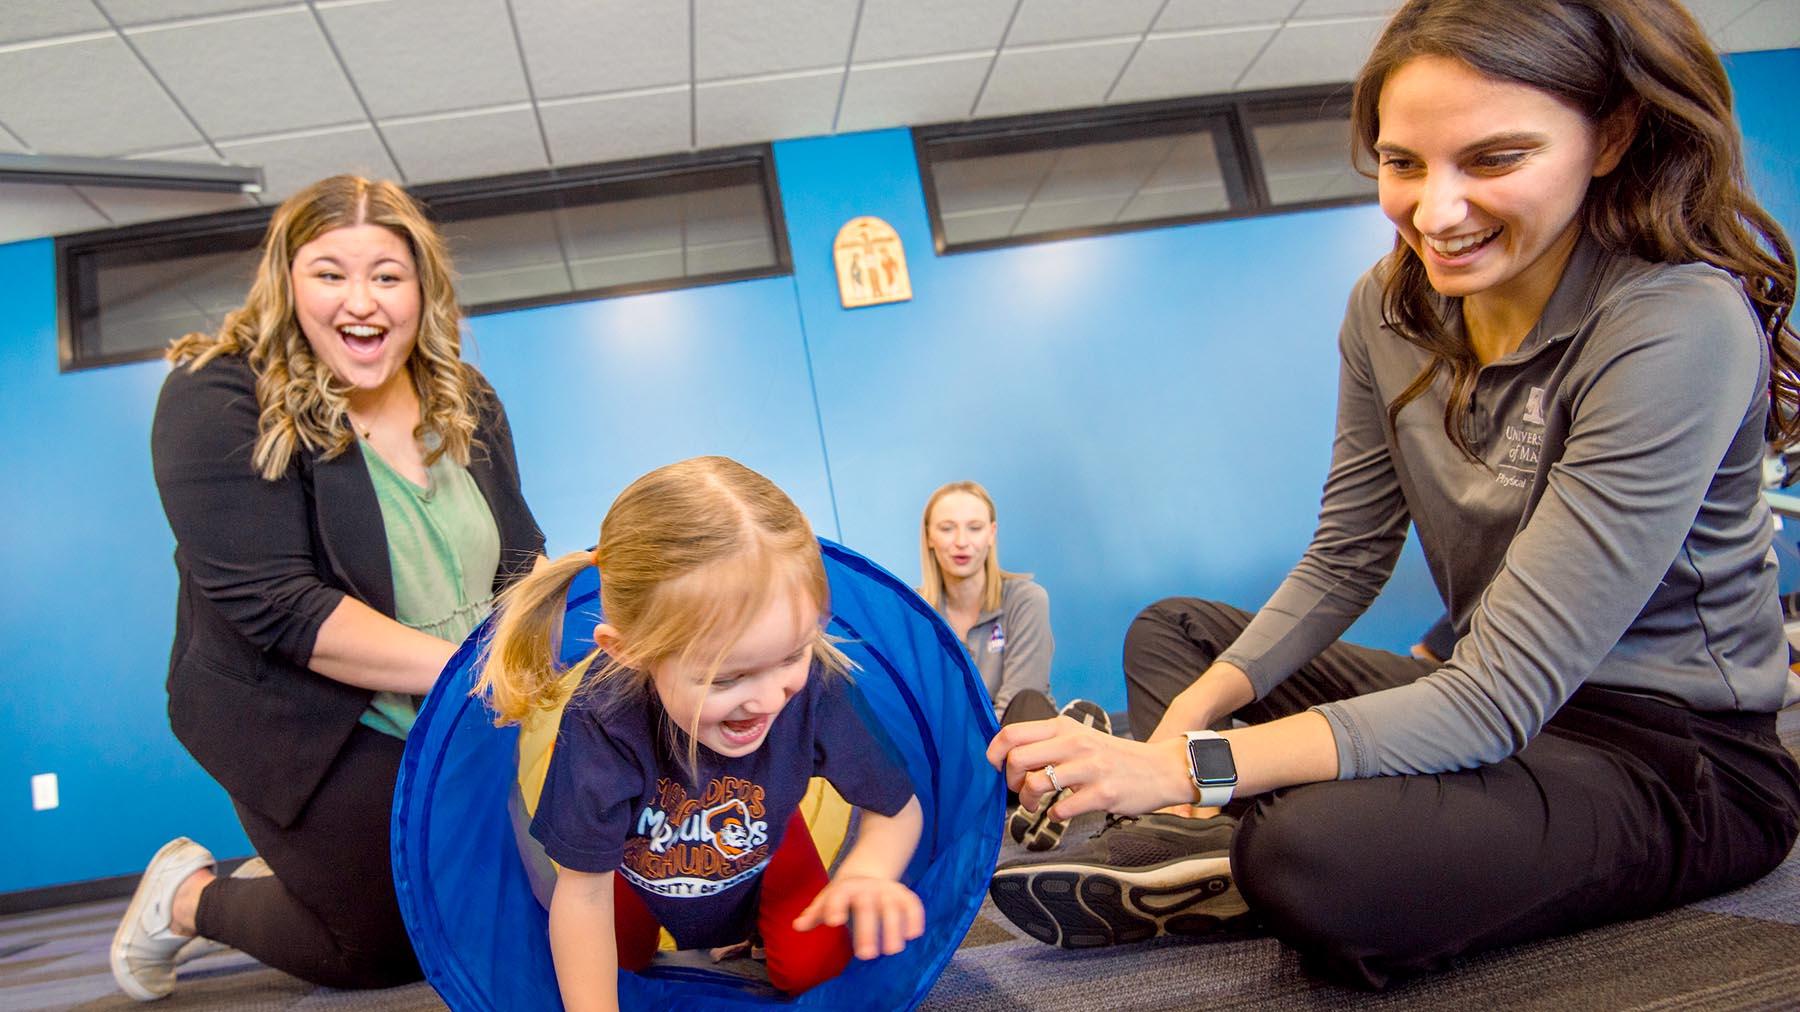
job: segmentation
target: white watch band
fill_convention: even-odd
[[[1202,784],[1199,772],[1195,767],[1192,753],[1190,749],[1188,756],[1190,779],[1197,795],[1196,804],[1207,807],[1217,807],[1222,806],[1231,800],[1236,786],[1235,775],[1230,783],[1209,785]],[[1223,740],[1222,735],[1213,730],[1184,731],[1184,742],[1190,745],[1196,740],[1215,739]]]

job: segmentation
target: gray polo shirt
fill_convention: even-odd
[[[1004,579],[1000,608],[982,613],[963,638],[999,716],[1020,689],[1035,689],[1050,698],[1049,678],[1054,649],[1047,590],[1026,577]]]
[[[1340,337],[1341,365],[1337,432],[1316,533],[1302,560],[1222,658],[1246,671],[1259,697],[1332,642],[1364,611],[1391,573],[1411,520],[1460,640],[1445,665],[1413,683],[1318,707],[1335,731],[1341,778],[1446,771],[1497,761],[1520,750],[1583,682],[1642,693],[1705,710],[1774,711],[1789,679],[1767,509],[1759,493],[1768,364],[1766,343],[1734,278],[1704,265],[1660,265],[1606,253],[1584,238],[1536,327],[1517,350],[1479,371],[1467,431],[1486,468],[1463,459],[1442,432],[1445,380],[1408,405],[1389,432],[1385,405],[1412,380],[1429,356],[1382,326],[1377,272],[1363,276],[1351,297]]]

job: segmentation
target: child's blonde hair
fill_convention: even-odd
[[[728,458],[708,455],[663,466],[637,479],[618,496],[603,521],[596,550],[566,554],[525,577],[501,595],[484,668],[474,694],[488,693],[498,724],[514,723],[561,705],[578,686],[613,677],[631,677],[646,685],[651,667],[668,659],[702,663],[708,685],[731,648],[777,593],[799,592],[828,615],[829,591],[819,546],[803,513],[770,479]],[[597,646],[572,669],[559,669],[557,659],[566,596],[573,579],[592,564],[602,572],[600,599],[604,621],[618,631],[618,646],[597,670],[592,670],[602,652]],[[821,623],[813,655],[828,670],[842,674],[850,664],[825,636]],[[688,727],[689,765],[693,765],[697,727]]]

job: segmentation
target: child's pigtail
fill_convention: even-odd
[[[565,602],[570,585],[581,572],[593,565],[594,557],[591,552],[574,552],[542,565],[502,593],[498,599],[494,632],[486,649],[484,669],[471,695],[486,695],[495,712],[497,725],[518,723],[536,712],[553,709],[564,701],[573,686],[579,684],[582,675],[562,684],[569,672],[558,668],[557,659]],[[598,646],[577,664],[575,670],[585,673],[600,653]]]

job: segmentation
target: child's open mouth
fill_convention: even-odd
[[[741,720],[725,720],[720,723],[721,733],[726,743],[734,747],[739,747],[753,744],[761,738],[768,728],[773,715],[763,715]]]

